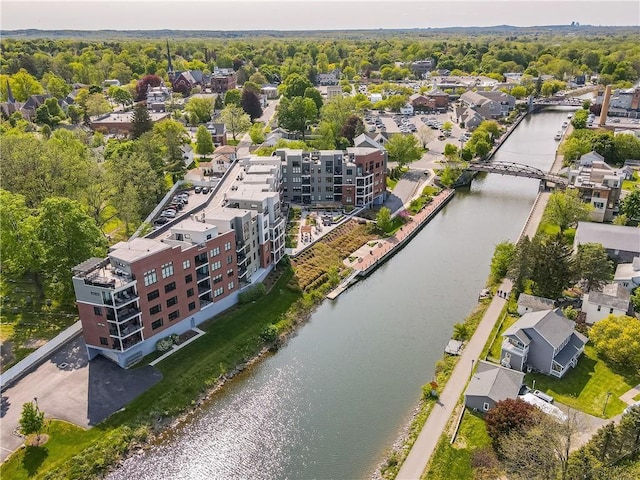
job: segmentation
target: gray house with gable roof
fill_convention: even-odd
[[[495,407],[496,403],[509,398],[513,399],[517,397],[524,382],[524,373],[513,370],[481,360],[478,364],[476,371],[472,378],[465,392],[465,406],[471,409],[485,412]]]
[[[501,355],[501,365],[520,371],[533,370],[560,378],[572,367],[575,367],[588,339],[583,335],[575,331],[575,324],[563,316],[558,308],[550,310],[544,310],[525,314],[503,333],[503,341]]]

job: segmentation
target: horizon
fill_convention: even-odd
[[[388,15],[389,3],[379,0],[351,0],[344,2],[337,0],[220,0],[176,2],[137,0],[132,2],[95,0],[24,0],[19,1],[3,1],[0,5],[1,16],[0,31],[30,30],[113,31],[155,31],[159,30],[245,32],[256,31],[290,32],[319,31],[396,30],[511,27],[520,28],[569,26],[574,21],[581,26],[635,27],[640,25],[640,2],[633,0],[617,0],[606,3],[606,9],[602,9],[604,2],[591,0],[449,0],[404,0],[393,3],[393,15]],[[629,23],[629,17],[638,19],[637,23]],[[217,23],[222,16],[225,24]],[[39,15],[32,15],[35,8]]]

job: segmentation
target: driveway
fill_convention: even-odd
[[[100,356],[88,363],[84,340],[80,337],[58,350],[51,358],[3,392],[0,413],[0,461],[4,460],[7,456],[22,444],[22,438],[12,434],[18,425],[23,404],[37,398],[38,404],[46,417],[65,420],[85,428],[95,425],[117,411],[163,378],[161,372],[153,367],[146,366],[129,370],[123,370],[110,361]]]
[[[418,189],[429,177],[422,171],[412,169],[403,174],[403,175],[396,185],[393,191],[391,191],[384,204],[392,213],[398,210],[416,194]]]

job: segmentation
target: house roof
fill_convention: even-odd
[[[523,315],[502,334],[506,336],[516,335],[519,339],[522,332],[527,336],[527,330],[534,330],[546,340],[549,344],[555,348],[559,347],[574,331],[574,323],[567,319],[561,314],[559,309],[553,309],[527,313]]]
[[[369,147],[374,148],[379,150],[383,150],[384,148],[382,145],[372,138],[363,133],[354,138],[354,147]]]
[[[525,373],[513,370],[481,360],[478,364],[476,372],[472,378],[465,392],[465,396],[480,396],[487,397],[496,402],[510,398],[516,398],[519,392],[524,379]]]
[[[563,367],[566,367],[576,354],[577,352],[581,350],[588,341],[587,337],[586,337],[578,332],[573,332],[569,341],[565,347],[552,359]]]
[[[640,254],[640,229],[635,227],[604,224],[603,223],[579,222],[575,236],[574,245],[578,245],[588,243],[600,243],[605,249],[632,252]]]
[[[517,304],[522,306],[530,308],[535,311],[545,310],[549,310],[555,307],[554,301],[547,298],[530,295],[525,293],[521,293],[518,298]]]
[[[628,311],[630,300],[630,295],[629,291],[616,282],[611,284],[608,284],[603,287],[602,291],[591,291],[588,295],[588,303],[605,306],[611,308],[623,311]]]

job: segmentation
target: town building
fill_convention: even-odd
[[[465,406],[475,411],[479,411],[486,412],[495,407],[498,402],[508,399],[513,399],[517,398],[524,383],[525,374],[521,372],[480,360],[476,370],[471,379],[464,395],[465,399]]]
[[[587,324],[592,325],[597,322],[606,318],[610,315],[627,315],[631,313],[632,309],[629,290],[617,283],[606,284],[600,291],[593,290],[584,294],[581,310],[586,314],[585,320]]]
[[[518,298],[517,303],[517,311],[519,315],[523,315],[526,313],[539,311],[544,310],[549,310],[555,308],[555,303],[553,300],[524,293],[521,293]]]
[[[335,69],[331,71],[326,73],[318,73],[316,76],[316,83],[323,86],[328,85],[337,85],[340,79],[341,73],[339,69]]]
[[[619,169],[614,169],[604,162],[604,158],[596,152],[590,152],[581,157],[576,167],[568,170],[568,188],[573,188],[578,190],[583,201],[591,204],[593,208],[590,214],[590,219],[595,222],[611,221],[617,212],[621,191],[622,183],[626,177],[626,173]]]
[[[617,283],[629,291],[633,291],[635,288],[640,287],[640,257],[634,257],[631,263],[619,263],[616,267],[613,282]]]
[[[112,134],[128,135],[132,128],[133,124],[133,114],[132,110],[127,112],[114,112],[94,117],[91,118],[91,126],[94,130],[103,129]],[[168,112],[150,112],[150,119],[153,124],[169,118],[172,115]]]
[[[220,94],[237,88],[237,75],[232,69],[222,68],[224,69],[215,68],[210,77],[210,87],[212,92]]]
[[[510,111],[515,108],[515,98],[512,96],[503,92],[479,92],[467,91],[461,95],[460,99],[463,104],[477,112],[485,119],[497,119],[508,115]]]
[[[435,61],[432,57],[427,59],[419,60],[410,63],[409,67],[411,71],[412,71],[416,78],[421,79],[426,77],[435,67]]]
[[[171,97],[171,93],[167,87],[163,83],[156,87],[148,86],[146,96],[146,103],[148,109],[154,112],[165,112],[166,108],[165,104]]]
[[[614,225],[601,223],[585,222],[579,222],[576,231],[574,238],[574,251],[577,251],[578,245],[590,243],[599,243],[604,247],[609,257],[617,263],[631,263],[635,257],[640,256],[640,229],[636,227]]]
[[[326,87],[326,96],[327,100],[330,100],[336,97],[342,97],[343,95],[343,91],[341,86],[337,85],[330,85]]]

